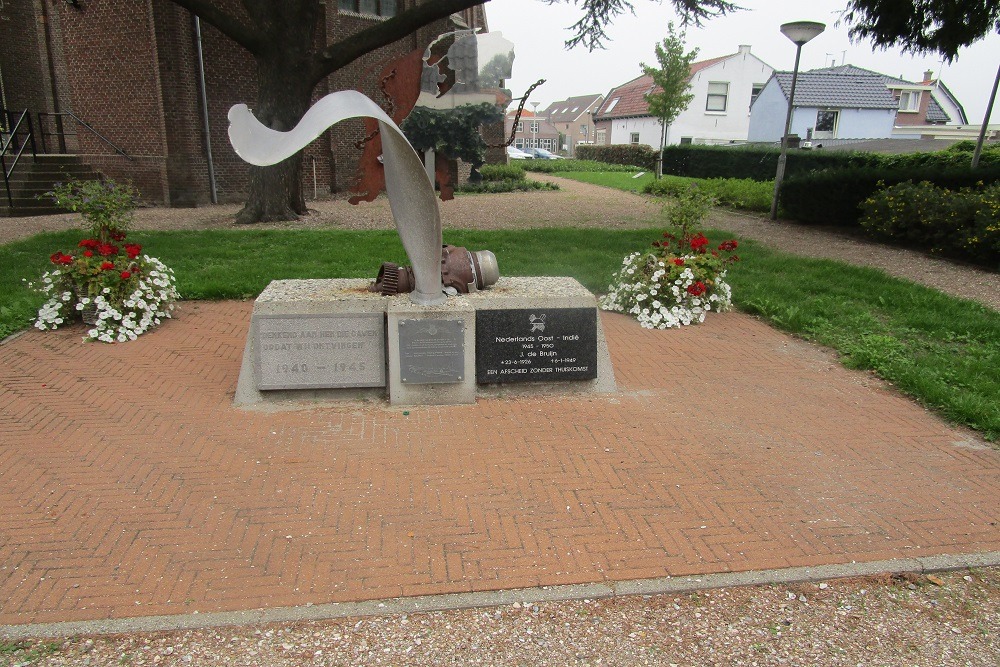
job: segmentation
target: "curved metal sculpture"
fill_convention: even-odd
[[[442,227],[434,189],[422,162],[397,125],[378,105],[360,92],[349,90],[329,94],[312,106],[294,128],[286,133],[263,126],[245,104],[234,105],[229,112],[229,136],[236,153],[248,163],[258,166],[273,165],[294,155],[332,126],[346,119],[358,117],[374,118],[378,122],[381,134],[386,190],[399,235],[413,269],[415,288],[410,295],[411,301],[419,305],[433,305],[445,302],[441,273]]]

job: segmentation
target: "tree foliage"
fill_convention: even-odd
[[[658,89],[645,95],[649,108],[650,115],[657,117],[664,131],[690,103],[694,96],[688,92],[690,88],[691,66],[698,54],[698,48],[685,52],[685,31],[676,32],[674,26],[671,22],[668,26],[668,36],[655,46],[655,56],[659,66],[655,67],[642,63],[641,67],[645,75],[650,76]]]
[[[957,56],[959,49],[978,41],[993,32],[1000,33],[1000,4],[995,0],[851,0],[842,17],[850,26],[851,38],[870,40],[875,46],[883,48],[900,47],[904,51],[914,53],[937,52],[950,62]]]
[[[661,43],[656,45],[655,51],[658,67],[640,64],[644,74],[651,77],[656,87],[654,91],[644,95],[650,114],[658,119],[661,126],[660,149],[661,154],[666,142],[668,128],[682,111],[687,108],[694,96],[688,92],[690,88],[691,66],[698,54],[698,50],[685,51],[685,31],[678,33],[675,29],[673,23],[668,23],[668,34]],[[662,174],[661,167],[657,167],[657,178]]]

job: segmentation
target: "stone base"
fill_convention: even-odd
[[[256,300],[233,405],[247,409],[281,410],[314,408],[349,401],[385,401],[395,406],[472,404],[477,396],[521,396],[611,393],[617,389],[600,317],[596,316],[596,379],[476,384],[476,312],[506,310],[598,309],[595,297],[575,279],[558,277],[503,277],[490,290],[451,297],[440,306],[421,306],[411,303],[407,295],[386,297],[366,291],[368,279],[306,280],[273,281]],[[300,387],[259,390],[261,351],[255,348],[266,318],[300,318],[322,337],[324,333],[317,324],[325,317],[365,318],[379,314],[384,318],[384,385],[326,388]],[[420,357],[405,327],[436,320],[461,340],[461,351],[454,342],[434,353],[442,356],[440,379],[419,371],[411,378],[404,367],[412,368],[414,359]],[[375,350],[369,345],[357,357],[363,360],[374,358]],[[315,345],[324,338],[294,339]],[[371,382],[370,372],[358,381]]]

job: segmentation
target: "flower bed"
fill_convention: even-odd
[[[44,274],[38,289],[49,298],[39,309],[35,326],[42,330],[55,329],[68,322],[82,320],[91,326],[87,333],[88,339],[106,342],[125,342],[136,338],[169,317],[179,296],[173,272],[158,259],[142,253],[140,244],[124,243],[137,196],[133,188],[112,182],[72,182],[58,186],[50,195],[60,206],[79,212],[90,225],[91,236],[80,241],[75,249],[69,252],[57,251],[49,257],[55,267]]]

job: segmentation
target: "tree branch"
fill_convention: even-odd
[[[491,0],[435,0],[416,5],[387,20],[383,21],[328,46],[317,55],[312,75],[314,84],[333,72],[347,65],[367,53],[413,34],[416,30],[460,11],[484,4]]]
[[[259,34],[234,16],[220,9],[210,0],[170,0],[170,1],[196,15],[202,20],[212,25],[254,55],[262,46],[262,41]]]

